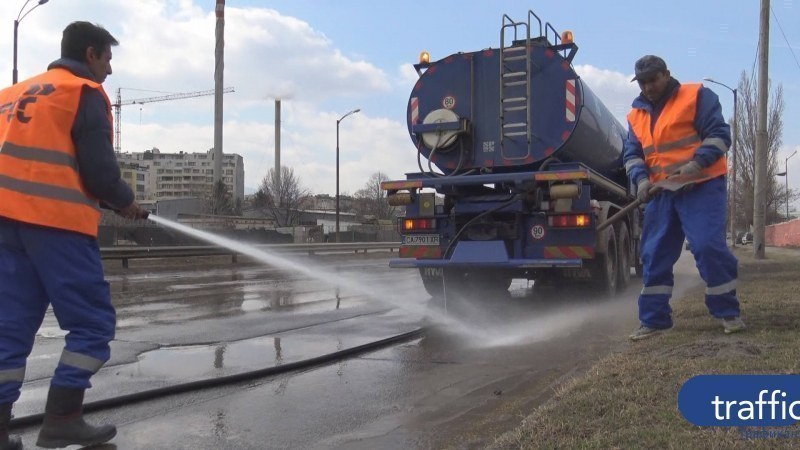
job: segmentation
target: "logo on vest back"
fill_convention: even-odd
[[[0,115],[5,114],[9,123],[15,115],[21,123],[28,123],[34,117],[25,115],[25,109],[28,104],[35,103],[38,96],[45,96],[52,93],[57,89],[51,84],[31,84],[18,101],[0,105]]]

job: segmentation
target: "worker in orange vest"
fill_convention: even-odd
[[[722,321],[725,334],[745,330],[736,293],[738,262],[725,241],[727,152],[731,142],[729,127],[722,117],[719,99],[711,90],[699,84],[682,84],[672,77],[663,58],[647,54],[636,62],[633,82],[637,80],[642,92],[633,102],[631,111],[628,115],[629,132],[625,143],[623,161],[630,180],[638,189],[636,196],[646,204],[641,242],[641,261],[643,265],[643,288],[638,300],[640,325],[629,337],[633,340],[644,339],[673,326],[669,302],[673,289],[673,267],[681,252],[684,239],[688,240],[701,276],[706,283],[705,302],[711,314]],[[675,192],[667,191],[653,192],[652,185],[667,178],[691,183],[688,188]]]
[[[116,436],[114,425],[95,427],[86,423],[82,417],[84,390],[90,387],[90,378],[110,357],[109,343],[114,337],[116,317],[111,301],[109,286],[105,280],[97,239],[101,205],[115,210],[127,219],[145,219],[148,213],[135,202],[131,188],[122,180],[112,143],[111,104],[101,84],[111,72],[111,46],[119,43],[107,30],[87,22],[75,22],[65,27],[61,44],[61,58],[50,64],[47,71],[0,91],[0,271],[0,450],[23,448],[19,438],[7,434],[12,404],[19,398],[28,356],[47,309],[51,305],[60,327],[68,332],[65,346],[51,383],[37,445],[48,449],[77,444],[85,446],[106,442]]]

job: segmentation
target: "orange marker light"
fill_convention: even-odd
[[[430,61],[430,55],[428,51],[422,51],[420,54],[419,58],[419,62],[422,64],[428,64]]]
[[[570,30],[566,30],[562,32],[561,37],[562,44],[569,44],[573,43],[573,34]]]

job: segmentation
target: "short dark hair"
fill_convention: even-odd
[[[64,29],[61,44],[61,57],[73,59],[85,62],[86,56],[86,49],[91,47],[98,56],[106,47],[119,45],[118,41],[106,30],[101,26],[84,21],[77,21],[71,23]]]

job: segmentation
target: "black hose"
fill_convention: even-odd
[[[509,206],[518,199],[518,194],[514,194],[512,198],[501,204],[476,216],[471,219],[464,225],[461,228],[455,235],[449,244],[445,251],[443,255],[443,259],[447,259],[450,251],[453,246],[457,241],[461,234],[471,225],[477,220],[489,214],[496,212]]]
[[[424,333],[422,328],[416,330],[347,349],[301,361],[235,374],[190,382],[133,393],[87,403],[83,407],[84,412],[98,411],[177,394],[247,381],[254,379],[297,371],[327,364],[343,359],[378,349],[389,345],[414,339]],[[44,417],[43,413],[13,418],[9,424],[9,429],[14,429],[41,423]]]

